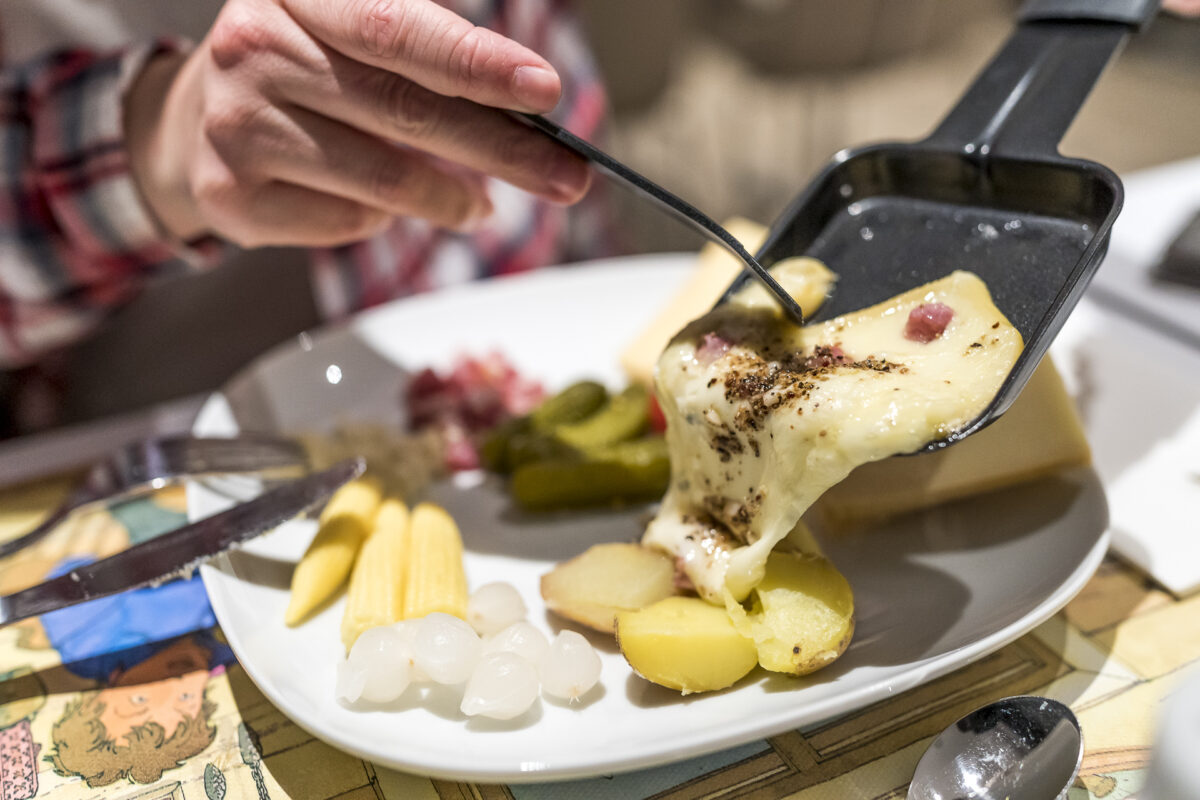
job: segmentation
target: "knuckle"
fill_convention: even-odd
[[[209,49],[216,65],[224,69],[235,67],[256,54],[273,49],[277,33],[261,17],[250,10],[240,6],[231,5],[220,16],[213,25],[209,35]]]
[[[444,226],[456,228],[466,224],[474,218],[476,205],[470,188],[458,179],[432,170],[421,169],[399,159],[392,159],[384,163],[377,164],[372,173],[372,191],[380,206],[401,214],[416,216]]]
[[[362,0],[357,6],[354,17],[357,21],[357,32],[360,47],[366,53],[381,59],[392,60],[403,54],[407,49],[410,29],[400,4],[395,0]]]
[[[381,82],[381,98],[377,106],[385,117],[386,124],[397,132],[401,139],[416,140],[427,139],[434,135],[438,126],[438,104],[436,95],[413,82],[390,73],[383,73],[386,77]]]
[[[496,161],[512,169],[521,170],[531,166],[547,164],[554,155],[553,148],[544,146],[551,143],[547,139],[544,144],[540,138],[533,138],[528,131],[516,130],[494,140],[493,145]]]
[[[210,214],[223,212],[240,207],[240,187],[236,179],[228,172],[201,167],[194,170],[190,177],[191,190],[198,206]]]
[[[328,226],[325,232],[331,243],[343,243],[361,240],[370,236],[378,229],[381,219],[385,217],[384,212],[367,206],[355,203],[344,203],[339,205],[338,210],[328,216]]]
[[[377,198],[380,203],[388,207],[394,208],[402,206],[411,192],[411,172],[397,159],[381,159],[370,172],[368,190],[371,196]]]
[[[458,94],[468,94],[477,86],[479,74],[486,69],[494,57],[495,49],[491,38],[478,27],[472,27],[459,37],[449,52],[448,74],[452,77],[454,91]]]
[[[467,224],[473,217],[474,206],[470,192],[462,185],[449,179],[439,182],[430,182],[421,187],[421,192],[416,204],[422,216],[437,224],[448,228],[457,229]]]
[[[202,118],[201,127],[204,135],[214,149],[223,155],[233,157],[242,152],[253,149],[247,145],[253,140],[261,140],[264,130],[265,108],[231,100],[227,102],[216,102],[208,105]]]

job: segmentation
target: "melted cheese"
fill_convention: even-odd
[[[745,266],[723,246],[710,242],[701,249],[695,268],[667,304],[621,355],[621,364],[629,378],[649,386],[653,384],[656,360],[681,328],[713,307]],[[814,313],[827,296],[835,277],[821,261],[805,257],[794,257],[778,262],[771,267],[772,275],[794,290],[792,294],[806,315]],[[767,236],[767,228],[735,217],[724,226],[753,253]],[[758,289],[760,300],[766,301],[765,289]],[[756,294],[751,287],[750,295]]]
[[[1021,336],[994,306],[982,281],[970,273],[957,272],[879,305],[822,324],[797,328],[782,320],[776,307],[750,290],[685,327],[664,351],[657,366],[656,389],[668,423],[667,438],[672,464],[672,482],[659,512],[646,531],[644,542],[677,556],[699,594],[712,602],[722,603],[726,592],[741,601],[761,579],[767,555],[796,525],[804,511],[828,488],[843,479],[857,465],[914,450],[957,429],[979,415],[995,395],[1022,349]],[[947,304],[955,313],[940,337],[924,344],[903,335],[911,311],[924,303]],[[787,275],[778,277],[790,292],[797,288]]]

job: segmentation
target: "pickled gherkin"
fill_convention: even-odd
[[[528,415],[507,420],[494,428],[485,439],[480,449],[481,462],[489,470],[502,474],[509,474],[524,464],[549,458],[568,458],[574,455],[573,447],[555,438],[555,432],[560,426],[577,424],[595,415],[608,402],[608,393],[604,386],[594,381],[580,381],[569,386],[546,400]]]
[[[537,511],[568,509],[651,501],[660,498],[667,488],[670,477],[670,466],[665,441],[659,437],[626,442],[588,450],[583,459],[551,459],[529,463],[516,470],[512,477],[510,490],[517,503],[526,510]]]
[[[528,416],[514,417],[501,423],[490,431],[480,447],[480,461],[487,470],[503,474],[511,473],[514,465],[509,462],[508,453],[510,442],[514,437],[527,434],[532,427]]]
[[[575,448],[563,442],[555,435],[530,430],[515,434],[508,439],[505,456],[505,465],[510,473],[529,463],[554,459],[579,459],[582,454]]]
[[[585,419],[597,411],[606,401],[608,394],[604,386],[598,382],[585,380],[574,383],[544,401],[528,415],[532,428],[545,432],[549,432],[559,425],[575,423]]]
[[[565,444],[582,450],[609,445],[633,439],[645,432],[649,423],[649,398],[647,390],[639,384],[634,384],[612,397],[597,411],[581,421],[571,424],[559,425],[554,431],[555,438]]]
[[[507,421],[493,430],[481,448],[482,461],[490,470],[510,476],[509,491],[518,505],[529,511],[582,508],[652,501],[661,497],[669,483],[670,469],[666,446],[661,437],[642,438],[649,427],[650,396],[646,388],[635,384],[612,396],[596,381],[580,381],[567,387],[526,416]]]

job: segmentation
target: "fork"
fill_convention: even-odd
[[[64,501],[34,529],[12,540],[0,544],[0,558],[10,555],[40,540],[73,513],[101,501],[110,502],[146,494],[189,478],[225,473],[262,472],[306,467],[307,457],[300,443],[283,439],[254,435],[241,435],[234,438],[165,437],[139,441],[126,446],[89,468]]]
[[[510,111],[509,116],[543,133],[586,159],[619,183],[641,197],[649,200],[707,238],[725,248],[741,261],[750,274],[760,282],[775,299],[789,318],[797,325],[805,324],[804,312],[798,303],[746,249],[740,241],[713,219],[691,204],[640,174],[627,165],[566,130],[553,121],[539,115]]]

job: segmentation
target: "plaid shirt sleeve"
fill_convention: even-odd
[[[81,49],[56,52],[28,64],[5,66],[0,72],[0,367],[19,367],[54,349],[81,338],[102,321],[110,310],[132,297],[149,275],[168,265],[211,261],[210,247],[193,248],[173,241],[161,230],[144,205],[132,177],[123,134],[122,97],[128,85],[148,58],[175,46],[164,41],[105,56]]]

